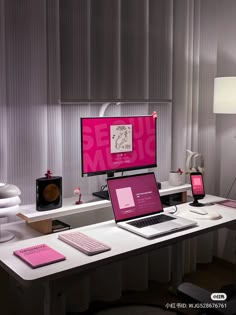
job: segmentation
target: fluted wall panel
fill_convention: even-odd
[[[145,85],[147,78],[145,65],[146,67],[147,53],[146,45],[148,29],[147,31],[146,13],[148,1],[138,0],[132,0],[128,1],[122,0],[121,3],[121,47],[120,51],[121,59],[121,99],[131,99],[137,100],[146,99],[147,97],[145,89]]]
[[[7,182],[7,156],[5,153],[7,150],[7,134],[6,105],[6,92],[5,71],[6,71],[5,66],[6,59],[5,58],[5,13],[4,15],[5,9],[5,5],[3,0],[0,0],[0,182]]]
[[[173,43],[172,45],[173,37],[173,0],[161,0],[163,1],[149,0],[149,49],[148,59],[149,67],[148,65],[149,73],[148,81],[149,83],[149,89],[148,93],[149,99],[166,99],[172,100],[172,65]]]
[[[5,26],[6,42],[6,90],[7,112],[7,157],[8,163],[7,172],[8,182],[12,182],[18,185],[22,192],[22,200],[35,200],[35,179],[43,174],[47,166],[47,109],[46,111],[47,97],[46,66],[47,65],[46,54],[46,18],[45,1],[36,0],[32,1],[28,0],[18,1],[10,0],[5,2],[5,16],[6,22]]]
[[[60,0],[60,36],[61,78],[61,98],[64,103],[75,101],[135,101],[162,100],[167,101],[171,100],[172,72],[172,56],[173,0],[87,0]]]
[[[172,135],[171,137],[172,129],[172,103],[153,103],[149,105],[149,115],[156,111],[157,115],[157,168],[155,171],[158,181],[164,181],[168,180],[168,175],[171,169],[172,145]]]
[[[60,19],[59,12],[59,0],[44,1],[40,0],[10,0],[1,3],[1,27],[0,32],[1,48],[0,65],[2,70],[0,76],[1,83],[0,98],[0,132],[0,151],[1,155],[0,168],[0,177],[2,181],[11,182],[19,186],[22,192],[21,198],[23,203],[35,203],[35,181],[37,177],[42,177],[48,168],[56,175],[63,175],[63,197],[72,196],[75,187],[81,187],[83,193],[91,193],[98,190],[105,182],[105,175],[86,178],[81,177],[81,157],[80,118],[87,116],[98,116],[102,103],[100,102],[60,103],[60,78],[65,77],[74,79],[69,82],[64,91],[73,97],[73,86],[69,83],[78,80],[84,80],[85,86],[81,81],[81,85],[74,84],[77,90],[82,90],[85,96],[90,95],[90,91],[95,91],[101,96],[105,92],[103,88],[110,79],[109,74],[95,89],[95,81],[90,87],[88,69],[92,64],[81,64],[83,58],[79,56],[78,62],[74,64],[71,60],[71,68],[67,69],[62,62],[61,55],[61,41],[59,23]],[[170,142],[165,139],[165,150],[159,151],[160,135],[166,137],[171,126],[171,120],[167,119],[171,113],[171,108],[168,103],[154,103],[132,101],[134,102],[111,103],[105,112],[105,116],[138,115],[145,115],[150,114],[155,110],[161,118],[158,122],[158,168],[157,175],[160,180],[166,180],[169,169],[168,160],[164,153],[171,150]],[[82,13],[87,14],[92,1],[81,1],[76,2],[77,9],[86,8]],[[138,14],[142,16],[147,26],[148,7],[145,7],[145,15],[140,11],[144,4],[139,2]],[[84,17],[79,22],[72,13],[67,12],[67,20],[70,15],[74,24],[79,27]],[[104,66],[96,65],[99,77],[103,71],[108,71],[104,62]],[[118,70],[118,78],[114,79],[114,87],[118,83],[118,91],[121,91]],[[118,33],[118,43],[115,50],[121,49],[121,34]],[[103,47],[98,47],[99,53],[105,57],[107,53]],[[108,25],[112,20],[108,22],[101,21],[101,29]],[[89,53],[90,46],[80,38]],[[88,29],[79,30],[83,34],[89,31],[90,24]],[[117,2],[120,10],[123,2],[121,0]],[[106,9],[110,10],[110,2],[106,2]],[[71,46],[71,53],[77,53],[75,48]],[[147,44],[142,51],[146,54],[147,50]],[[121,12],[119,12],[119,26],[121,21]],[[68,54],[69,48],[65,44],[65,50]],[[111,43],[112,42],[111,34],[107,34]],[[147,81],[143,91],[147,91]],[[122,60],[118,58],[118,65]],[[137,42],[134,46],[142,44]],[[127,13],[132,16],[132,12]],[[141,81],[145,81],[142,76]]]
[[[205,57],[200,59],[199,84],[199,105],[198,126],[199,130],[198,135],[198,150],[203,154],[205,162],[205,184],[208,194],[216,194],[217,185],[216,168],[216,164],[211,162],[216,160],[216,133],[215,116],[213,111],[214,78],[216,74],[217,52],[217,38],[216,27],[218,20],[216,19],[217,5],[214,0],[209,0],[206,2],[202,2],[201,6],[200,37],[201,54]]]
[[[46,14],[47,22],[47,105],[47,131],[47,167],[56,175],[63,175],[62,160],[62,119],[61,106],[58,101],[60,98],[60,49],[59,26],[59,0],[51,0],[47,2],[47,16]]]
[[[76,104],[69,104],[62,107],[62,138],[63,166],[63,192],[64,196],[72,196],[73,192],[76,187],[81,187],[81,191],[86,193],[89,191],[88,182],[81,177],[81,157],[80,122],[80,117],[88,116],[89,108],[88,104],[80,104],[80,107]]]
[[[102,0],[104,1],[91,0],[90,17],[90,70],[90,99],[101,100],[105,99],[106,100],[119,98],[118,91],[118,56],[119,52],[118,41],[118,28],[119,24],[118,17],[118,1]]]
[[[78,99],[88,99],[90,96],[89,86],[90,87],[89,79],[90,65],[90,0],[60,0],[60,43],[61,65],[61,91],[62,99],[73,100]]]
[[[215,115],[216,117],[217,135],[216,133],[217,146],[219,149],[217,152],[218,168],[217,168],[219,176],[218,185],[218,192],[220,196],[230,198],[236,200],[236,182],[234,182],[236,175],[236,121],[236,115]],[[220,2],[219,10],[217,18],[218,18],[219,24],[217,24],[218,28],[217,70],[216,77],[227,76],[236,76],[236,46],[235,33],[236,23],[235,19],[236,7],[236,2],[232,0],[227,2],[227,6]],[[228,23],[224,22],[228,20]]]

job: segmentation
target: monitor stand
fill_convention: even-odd
[[[100,190],[102,191],[94,192],[93,195],[102,199],[110,200],[108,190]]]
[[[199,203],[197,199],[196,200],[195,198],[193,202],[188,205],[190,205],[194,207],[202,207],[206,205],[202,203]]]
[[[102,186],[101,190],[97,192],[92,193],[93,195],[102,199],[110,200],[109,195],[107,188],[107,184],[103,186]],[[114,176],[114,172],[111,172],[107,173],[107,178],[115,177]]]

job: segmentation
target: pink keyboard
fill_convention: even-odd
[[[84,253],[87,255],[93,255],[106,251],[111,250],[111,247],[95,239],[80,232],[69,232],[67,233],[59,234],[58,237],[61,240],[75,248]]]

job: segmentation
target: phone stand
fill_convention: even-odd
[[[190,205],[196,207],[202,207],[206,205],[202,203],[200,203],[198,201],[198,199],[193,199],[195,200],[188,205]]]

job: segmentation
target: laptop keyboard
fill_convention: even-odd
[[[142,228],[148,226],[155,225],[153,224],[161,223],[175,219],[175,218],[165,215],[157,215],[159,216],[154,216],[146,218],[141,219],[139,220],[128,222],[126,223],[138,228]]]

